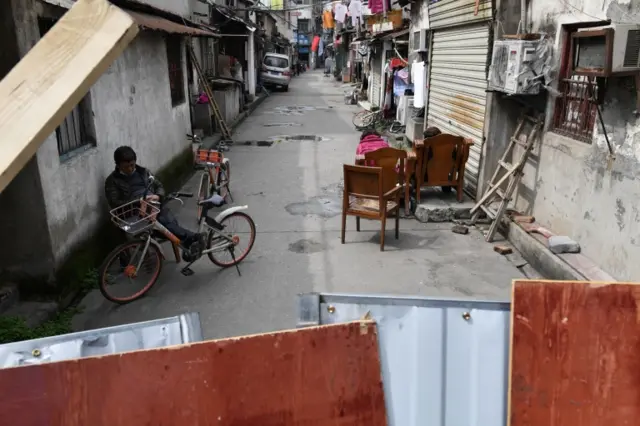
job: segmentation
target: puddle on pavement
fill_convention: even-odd
[[[297,142],[306,141],[319,142],[332,140],[330,138],[314,135],[279,135],[277,136],[273,136],[268,139],[276,142],[277,143],[285,141],[290,141]]]
[[[302,106],[294,105],[292,106],[282,106],[276,107],[269,111],[264,111],[265,114],[272,114],[289,115],[300,116],[307,112],[325,109],[327,109],[322,107],[306,106]]]
[[[250,146],[264,146],[269,147],[271,146],[276,142],[271,140],[265,141],[267,140],[263,140],[261,141],[250,141],[236,142],[237,145]]]
[[[266,123],[268,124],[263,124],[263,127],[300,127],[303,125],[299,123]]]
[[[304,202],[291,203],[285,207],[286,211],[291,215],[304,216],[318,216],[324,218],[331,218],[340,215],[342,211],[342,204],[343,182],[329,185],[321,188],[322,195],[313,197]]]
[[[318,216],[324,218],[331,218],[341,214],[342,208],[340,197],[334,196],[317,196],[319,197],[314,197],[304,202],[292,203],[286,206],[285,208],[289,214],[300,216]]]
[[[302,239],[290,244],[289,245],[289,251],[296,253],[315,253],[319,252],[323,250],[322,244],[316,241],[307,239]]]

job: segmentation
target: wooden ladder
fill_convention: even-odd
[[[232,143],[232,134],[224,119],[215,99],[213,93],[196,57],[190,42],[188,45],[189,52],[192,62],[196,69],[200,81],[209,100],[209,103],[213,111],[217,126],[220,130],[222,137],[222,141],[224,144],[228,144]]]
[[[493,221],[485,238],[487,242],[492,242],[498,227],[511,199],[513,193],[517,187],[523,175],[523,169],[543,124],[542,117],[535,118],[524,114],[519,120],[516,130],[510,139],[510,143],[499,161],[485,193],[471,210],[472,218],[472,223],[476,223],[482,210]],[[522,146],[523,151],[516,163],[512,164],[507,161],[512,155],[516,145]],[[533,125],[525,141],[519,139],[527,121]],[[496,202],[500,202],[498,209],[494,211],[490,205]],[[505,191],[501,187],[508,179],[508,183]],[[506,171],[501,176],[501,171]]]

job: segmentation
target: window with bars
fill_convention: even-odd
[[[59,156],[63,159],[73,156],[73,154],[96,145],[96,139],[93,124],[93,116],[91,104],[90,93],[88,93],[74,108],[55,131]],[[52,28],[57,19],[38,17],[39,32],[43,36]]]
[[[576,31],[563,26],[563,33],[564,41],[560,66],[558,89],[560,95],[556,98],[552,126],[553,131],[576,140],[588,143],[592,142],[597,119],[597,109],[602,100],[602,89],[599,85],[600,78],[593,75],[573,72],[574,58],[572,34]]]
[[[176,106],[184,103],[186,101],[184,83],[185,85],[184,74],[182,64],[182,39],[178,36],[167,36],[166,42],[170,90],[172,106]]]

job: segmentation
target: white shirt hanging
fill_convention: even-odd
[[[352,25],[355,27],[359,26],[358,25],[358,17],[360,20],[360,24],[362,24],[362,4],[360,0],[351,0],[351,2],[348,9],[352,20]]]
[[[421,108],[425,107],[426,78],[425,73],[425,62],[414,62],[411,67],[411,80],[413,84],[414,98],[413,100],[414,108]]]
[[[347,7],[345,5],[341,4],[337,4],[334,11],[335,15],[335,19],[337,22],[344,23],[346,16],[347,11]]]

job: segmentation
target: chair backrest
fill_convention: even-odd
[[[373,167],[349,165],[344,164],[344,193],[346,198],[350,195],[363,196],[366,198],[378,198],[383,195],[382,180],[382,173],[383,169],[380,167]]]
[[[463,172],[461,168],[465,159],[465,152],[466,145],[463,137],[457,136],[450,134],[442,134],[425,139],[422,149],[422,175],[426,181],[444,181],[449,180],[453,182],[457,182],[459,172]]]
[[[386,192],[394,188],[398,183],[402,184],[404,175],[405,168],[404,166],[407,156],[407,152],[401,149],[388,147],[386,148],[381,148],[371,152],[365,153],[365,164],[373,163],[376,166],[382,168],[383,182],[383,192]]]

